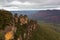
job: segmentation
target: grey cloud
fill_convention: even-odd
[[[7,8],[5,7],[9,8],[8,7],[10,8],[11,6],[13,8],[14,7],[18,9],[43,9],[56,8],[60,8],[60,0],[0,0],[0,8],[3,7]],[[34,3],[36,4],[34,5],[29,5],[31,6],[25,5],[12,5],[8,4],[14,1],[19,1],[23,3],[27,1],[27,2]]]

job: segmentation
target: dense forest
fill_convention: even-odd
[[[22,14],[20,14],[20,16],[17,15],[17,13],[14,15],[11,12],[5,10],[0,10],[0,40],[7,40],[7,39],[5,39],[5,35],[6,35],[6,33],[8,33],[8,32],[13,32],[14,35],[16,33],[16,36],[18,34],[20,35],[20,34],[23,35],[22,37],[19,36],[19,37],[17,36],[15,37],[15,39],[13,38],[12,39],[8,39],[8,40],[12,40],[13,39],[13,40],[60,40],[60,33],[54,30],[52,28],[50,28],[53,25],[45,24],[44,22],[41,22],[41,21],[36,21],[37,20],[29,19],[27,15],[22,16]],[[25,37],[27,37],[27,38],[25,38],[23,37],[24,36],[24,31],[26,33],[25,35]],[[27,21],[25,22],[25,19],[22,18],[26,18]],[[23,32],[21,33],[20,31],[22,30]],[[23,27],[20,26],[23,25]],[[12,34],[8,36],[11,36]],[[26,34],[28,34],[27,36]],[[27,26],[27,27],[24,27]],[[15,35],[13,36],[14,37]],[[22,21],[20,22],[20,21]],[[21,23],[21,25],[20,24]],[[26,32],[27,31],[27,33]],[[25,22],[25,23],[24,23]],[[24,25],[23,24],[24,24]],[[23,34],[22,33],[23,33]],[[22,37],[23,37],[23,38]],[[17,38],[17,39],[16,38]]]

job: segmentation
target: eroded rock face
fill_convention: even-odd
[[[3,13],[6,13],[9,14],[9,15],[7,15],[5,14],[6,17],[8,18],[8,20],[4,20],[4,22],[6,21],[7,22],[8,21],[8,23],[6,24],[6,27],[4,28],[4,30],[0,30],[0,32],[4,33],[4,38],[5,38],[5,40],[10,40],[10,39],[14,39],[14,35],[16,35],[15,33],[17,32],[17,29],[21,29],[21,30],[18,30],[20,32],[21,30],[24,30],[24,31],[22,31],[23,35],[19,34],[21,36],[16,39],[21,38],[23,40],[23,38],[25,39],[29,39],[29,37],[31,37],[32,36],[32,31],[36,29],[36,24],[34,20],[33,21],[29,21],[29,19],[27,15],[26,16],[21,15],[19,18],[16,13],[16,15],[12,16],[12,14],[9,14],[10,12],[7,11],[5,12],[5,11],[2,11],[1,13],[3,12]],[[10,15],[10,19],[9,19],[9,17],[6,16],[9,16]],[[22,26],[22,29],[21,29],[21,26]],[[19,25],[21,25],[20,27]],[[25,33],[24,31],[26,31]],[[8,13],[7,12],[8,12]],[[3,15],[4,15],[4,14]],[[3,19],[3,18],[2,18]],[[13,18],[13,19],[12,19]],[[11,20],[10,19],[11,19]],[[8,21],[9,20],[9,21]],[[5,24],[5,23],[4,23]],[[22,25],[21,25],[22,24]],[[22,26],[23,25],[23,26]],[[18,34],[18,33],[17,33]],[[23,36],[23,37],[22,37]]]

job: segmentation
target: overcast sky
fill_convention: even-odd
[[[23,9],[60,9],[60,0],[0,0],[0,9],[2,9],[13,10],[17,10],[16,9],[18,10]]]

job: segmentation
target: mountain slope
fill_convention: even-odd
[[[46,25],[45,23],[41,22],[39,22],[39,27],[37,31],[36,32],[32,32],[34,33],[32,37],[33,38],[29,40],[60,40],[60,33],[57,32],[49,27],[47,26],[53,26],[51,25]]]

